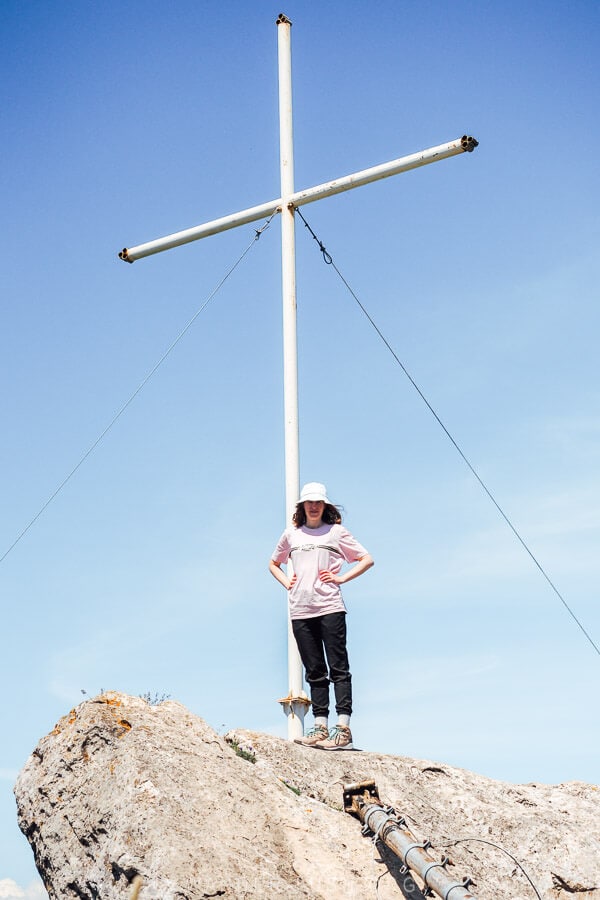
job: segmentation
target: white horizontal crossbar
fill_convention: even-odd
[[[322,198],[344,192],[359,186],[413,169],[466,152],[471,152],[477,145],[477,140],[466,135],[459,139],[354,173],[317,186],[293,193],[287,198],[279,198],[203,224],[130,248],[124,248],[119,254],[119,258],[132,263],[139,259],[242,225],[270,216],[284,205],[297,207],[313,202]]]

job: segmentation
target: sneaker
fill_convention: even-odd
[[[317,749],[326,750],[353,750],[352,735],[350,728],[342,725],[337,725],[330,731],[327,739],[318,741],[315,745]]]
[[[304,746],[315,747],[318,742],[323,742],[327,740],[329,735],[327,727],[323,725],[318,725],[309,730],[303,738],[297,739],[293,742]]]

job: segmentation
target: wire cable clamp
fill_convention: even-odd
[[[427,877],[430,870],[437,867],[446,868],[449,858],[445,856],[442,858],[441,862],[434,862],[429,865],[422,874],[423,881],[428,888],[429,886],[427,881]]]
[[[409,846],[406,851],[404,855],[404,863],[407,864],[407,859],[410,852],[414,849],[420,849],[426,851],[432,846],[431,842],[428,840],[426,840],[422,843],[416,843]]]
[[[262,234],[270,225],[272,220],[277,213],[273,213],[267,220],[264,225],[260,228],[255,230],[255,240],[258,241]]]
[[[472,879],[467,877],[461,882],[457,882],[451,885],[446,892],[444,896],[443,900],[447,900],[451,892],[456,888],[460,888],[467,889],[472,883]]]
[[[399,824],[397,818],[395,814],[387,814],[386,818],[382,821],[378,828],[373,832],[374,836],[373,838],[374,842],[381,839],[381,832],[385,826],[391,822],[395,825]]]
[[[321,240],[319,239],[306,220],[298,208],[296,206],[295,210],[303,221],[305,226],[308,230],[313,238],[317,242],[320,252],[322,253],[324,262],[328,265],[331,265],[333,262],[332,256],[329,254]]]

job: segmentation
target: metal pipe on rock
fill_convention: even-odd
[[[394,854],[398,856],[406,867],[419,876],[427,887],[443,900],[477,900],[469,890],[470,878],[459,883],[449,875],[446,869],[449,860],[435,860],[427,851],[431,844],[427,841],[420,843],[415,841],[415,837],[404,825],[404,820],[399,818],[390,807],[385,807],[380,803],[376,786],[373,781],[345,785],[343,793],[345,811],[359,819],[367,830],[377,836]]]

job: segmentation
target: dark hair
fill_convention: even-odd
[[[342,518],[340,511],[337,507],[330,503],[326,503],[324,507],[322,518],[322,522],[326,524],[341,524]],[[292,520],[294,527],[299,528],[306,524],[306,515],[304,507],[304,502],[299,502],[293,515]]]

